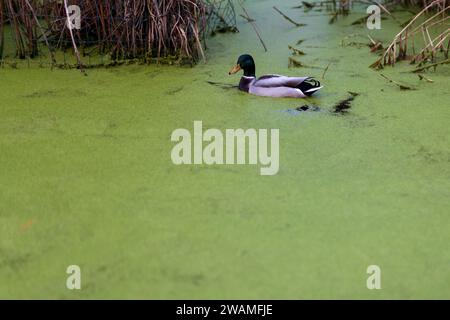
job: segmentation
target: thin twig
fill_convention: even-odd
[[[377,5],[390,16],[398,23],[401,25],[403,23],[399,21],[395,16],[390,13],[388,9],[379,2],[377,1],[373,1],[373,3],[375,3]]]
[[[69,30],[73,46],[74,50],[80,70],[85,76],[86,74],[80,56],[74,37],[71,24],[69,12],[68,7],[67,0],[64,0],[65,11],[67,16],[67,26]]]
[[[254,22],[255,20],[250,17],[250,16],[240,1],[238,3],[240,7],[241,7],[249,22],[251,24],[265,51],[266,52],[268,51],[266,46],[258,30],[256,23]]]
[[[248,21],[246,22],[253,22],[257,21],[244,15],[240,14],[240,16],[246,20]]]
[[[35,21],[40,30],[42,35],[49,50],[53,64],[57,64],[54,53],[50,45],[47,37],[44,30],[43,29],[32,6],[29,1],[30,0],[25,0],[26,3],[33,15]],[[1,7],[0,5],[0,9],[1,11]]]

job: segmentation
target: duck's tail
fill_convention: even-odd
[[[301,82],[297,87],[297,88],[301,90],[305,95],[310,96],[315,92],[321,89],[322,87],[319,81],[314,79],[310,77]]]

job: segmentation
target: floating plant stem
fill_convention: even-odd
[[[323,79],[325,79],[325,75],[328,70],[330,65],[331,65],[331,62],[329,62],[327,66],[325,68],[321,77]]]
[[[316,4],[315,3],[311,3],[304,1],[302,1],[302,3],[305,8],[312,9],[314,7],[315,7]]]
[[[302,62],[295,59],[291,57],[289,57],[289,67],[293,67],[297,68],[301,67],[305,67],[305,66]]]
[[[450,59],[447,59],[445,60],[428,65],[422,66],[411,71],[414,72],[419,72],[430,68],[437,67],[439,65],[449,64],[450,63]]]
[[[421,75],[423,74],[418,74],[419,79],[421,80],[425,80],[427,82],[432,83],[435,81],[431,79],[426,77],[427,76]]]
[[[273,6],[273,9],[279,13],[281,15],[288,21],[293,24],[297,27],[307,26],[305,25],[307,24],[299,23],[298,23],[293,20],[282,12],[275,6]]]
[[[238,88],[239,86],[226,83],[215,82],[213,81],[206,81],[208,84],[219,87],[223,89],[231,89]]]
[[[305,55],[305,53],[303,51],[293,47],[294,46],[289,45],[288,47],[292,52],[293,50],[293,54],[296,55]]]
[[[387,80],[391,83],[395,84],[396,85],[402,90],[416,90],[416,89],[410,86],[407,86],[400,83],[389,78],[383,74],[380,74],[380,76],[381,76]]]

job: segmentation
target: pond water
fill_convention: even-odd
[[[403,91],[368,67],[378,57],[366,47],[346,46],[350,41],[367,42],[367,34],[386,42],[400,30],[395,21],[383,20],[381,31],[349,24],[365,14],[364,7],[330,25],[324,11],[292,10],[293,1],[246,1],[247,11],[255,18],[269,51],[265,53],[250,24],[238,17],[238,34],[220,34],[208,40],[208,61],[193,68],[135,65],[89,71],[86,78],[76,71],[42,69],[36,66],[0,69],[0,298],[261,298],[450,298],[450,140],[449,66],[425,74],[435,82],[421,81],[406,62],[380,72],[387,76],[418,89]],[[280,169],[276,176],[261,176],[256,166],[175,166],[171,160],[171,132],[179,127],[192,130],[195,119],[203,121],[203,128],[276,128],[280,130]],[[269,73],[316,77],[326,86],[312,98],[302,100],[263,98],[208,84],[207,80],[236,85],[240,77],[227,75],[241,53],[250,53],[255,57],[257,75]],[[82,271],[82,291],[66,290],[66,267],[79,264]],[[382,271],[382,290],[367,290],[367,266],[378,265]],[[348,91],[359,93],[347,114],[333,114],[333,105],[349,96]],[[288,45],[301,49],[306,55],[295,57],[308,67],[288,68],[288,60],[292,55]],[[296,28],[272,9],[273,4],[306,27]],[[306,104],[320,107],[320,112],[285,112]],[[398,12],[397,17],[406,20],[410,14]]]

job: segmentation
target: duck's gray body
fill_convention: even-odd
[[[281,97],[303,98],[307,96],[299,87],[302,82],[310,77],[290,77],[279,75],[266,75],[259,78],[251,76],[243,76],[240,81],[239,85],[239,89],[248,93],[260,96]],[[319,87],[308,90],[308,94],[318,90],[323,87]]]

